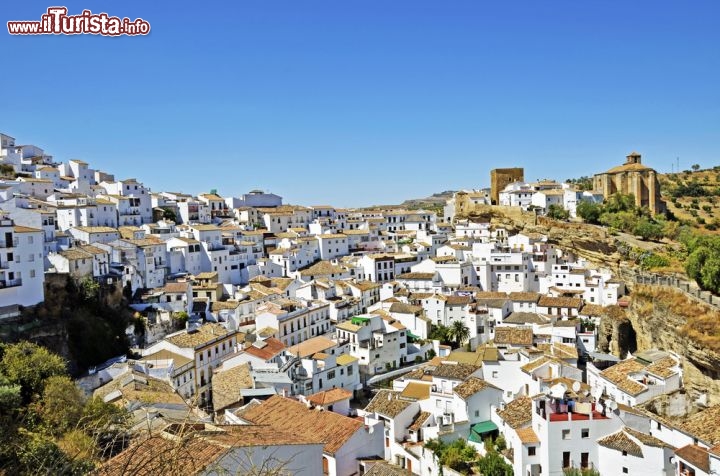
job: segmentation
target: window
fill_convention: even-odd
[[[333,370],[328,372],[327,377],[329,379],[334,379],[335,377],[335,371]]]
[[[528,448],[528,456],[535,456],[536,454],[536,448],[535,446],[531,446],[529,447]]]
[[[351,366],[350,365],[347,369],[347,374],[348,376],[353,375],[353,367]]]
[[[589,428],[583,428],[581,431],[581,438],[589,438]]]
[[[627,456],[627,451],[623,450],[622,452],[622,456]]]
[[[479,410],[475,410],[474,415],[475,417],[479,417]]]
[[[567,440],[570,439],[570,431],[569,429],[566,429],[562,430],[562,438],[563,440]]]
[[[628,474],[628,469],[627,467],[623,467],[622,470],[623,474]]]

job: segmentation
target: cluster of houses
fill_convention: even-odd
[[[76,159],[60,164],[36,146],[16,145],[14,138],[1,134],[0,162],[13,170],[0,185],[0,320],[17,315],[20,307],[43,301],[43,282],[52,274],[126,289],[134,313],[146,320],[144,337],[135,341],[136,359],[118,358],[94,369],[77,383],[88,393],[130,409],[135,441],[103,468],[110,474],[140,465],[151,473],[162,473],[162,461],[151,458],[173,445],[187,444],[195,474],[247,471],[243,463],[272,460],[294,474],[362,475],[452,474],[424,444],[431,440],[451,441],[462,438],[484,455],[486,439],[503,436],[507,444],[501,455],[519,475],[561,474],[565,468],[595,468],[602,474],[712,474],[720,469],[720,432],[706,420],[720,414],[714,407],[674,424],[642,408],[643,403],[682,390],[683,363],[677,355],[657,350],[641,352],[623,360],[596,351],[596,327],[606,306],[627,305],[625,285],[607,269],[598,269],[549,243],[545,236],[519,233],[471,220],[441,219],[432,211],[395,208],[342,209],[329,206],[284,205],[280,196],[255,190],[241,197],[152,191],[135,179],[119,180]],[[578,193],[566,187],[512,182],[499,194],[502,204],[545,207],[559,199],[567,210]],[[466,332],[451,346],[436,339],[437,329],[461,327]]]

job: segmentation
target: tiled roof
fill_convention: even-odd
[[[720,422],[720,405],[715,405],[693,415],[677,426],[688,433],[697,438],[710,445],[715,445],[720,444],[720,425],[717,424]]]
[[[337,344],[332,340],[323,336],[318,336],[295,345],[288,348],[288,352],[301,358],[307,357],[334,347]]]
[[[416,314],[422,312],[423,308],[419,306],[415,306],[407,304],[400,302],[393,302],[389,310],[389,311],[394,313],[409,314]]]
[[[620,430],[597,441],[599,445],[618,451],[623,451],[630,455],[642,458],[643,454],[640,446],[627,435],[624,431]]]
[[[414,400],[424,400],[429,398],[431,385],[430,384],[415,382],[409,382],[400,394],[401,397]]]
[[[508,317],[503,320],[503,323],[518,324],[544,324],[549,322],[549,319],[541,314],[529,312],[512,312]]]
[[[284,431],[296,437],[317,438],[324,443],[324,451],[332,455],[342,448],[355,433],[363,427],[363,422],[355,419],[343,416],[333,412],[308,409],[304,404],[284,397],[276,395],[240,414],[241,418],[257,424],[269,425],[275,429]]]
[[[605,314],[605,310],[603,306],[601,306],[594,304],[584,304],[579,314],[590,316],[601,316]]]
[[[443,362],[435,367],[431,372],[432,377],[460,380],[464,381],[470,377],[476,371],[481,368],[480,366],[468,364],[447,362]]]
[[[469,304],[472,302],[472,298],[469,296],[447,296],[445,300],[447,306],[464,306]]]
[[[180,333],[166,337],[167,341],[182,348],[196,348],[222,336],[229,337],[237,332],[230,331],[221,324],[215,323],[208,323],[199,327],[197,331],[191,332],[183,331]]]
[[[457,386],[453,389],[455,393],[463,399],[466,399],[487,388],[497,389],[497,387],[479,378],[475,377],[471,377],[466,380]]]
[[[323,406],[328,405],[345,400],[351,399],[353,395],[352,392],[342,388],[337,388],[329,390],[322,391],[309,396],[308,399],[312,404]]]
[[[380,390],[373,398],[366,407],[365,411],[373,413],[377,413],[390,418],[394,418],[410,406],[412,402],[411,401],[399,398],[399,392],[396,392],[388,390]]]
[[[339,266],[334,265],[328,261],[320,261],[316,263],[305,269],[300,272],[301,276],[309,276],[340,275],[346,273],[346,269]]]
[[[546,355],[562,359],[577,359],[578,357],[577,347],[573,345],[560,343],[543,343],[537,345],[537,348],[545,353]]]
[[[409,431],[418,431],[423,425],[427,421],[431,414],[428,412],[421,411],[415,418],[411,425],[408,428]]]
[[[123,476],[127,475],[142,476],[168,475],[189,476],[201,473],[207,466],[215,461],[226,452],[227,448],[202,438],[191,438],[175,441],[158,436],[139,441],[108,461],[96,471],[98,476]]]
[[[708,450],[699,446],[691,444],[676,450],[675,455],[706,473],[710,473],[710,463]]]
[[[273,337],[271,337],[264,340],[260,340],[244,349],[246,353],[264,360],[272,359],[285,349],[285,345],[279,340]]]
[[[512,428],[515,429],[529,424],[532,420],[532,400],[528,397],[521,396],[517,398],[506,405],[503,410],[497,410],[497,414]]]
[[[510,300],[517,302],[537,302],[540,297],[540,294],[535,292],[511,292],[508,296]]]
[[[672,447],[672,446],[657,438],[648,434],[646,434],[628,427],[624,427],[623,431],[647,446],[660,448],[665,447]]]
[[[245,363],[227,370],[214,374],[211,382],[212,386],[212,401],[214,410],[218,411],[237,403],[242,402],[243,398],[240,394],[240,389],[254,388],[254,382],[251,375],[249,364]]]
[[[526,428],[519,428],[515,430],[520,440],[524,444],[536,444],[540,442],[539,438],[531,426]]]
[[[646,366],[639,362],[635,358],[631,358],[618,363],[600,372],[601,375],[614,384],[622,391],[631,395],[637,395],[643,392],[646,388],[646,386],[628,377],[629,374],[642,371]]]
[[[395,465],[393,465],[383,461],[380,461],[373,464],[371,468],[362,475],[367,476],[412,476],[412,472]]]
[[[435,274],[431,272],[426,273],[420,272],[409,272],[396,276],[396,279],[401,280],[432,280]]]
[[[653,363],[646,368],[647,371],[652,374],[665,379],[677,373],[678,362],[674,358],[670,357],[666,357]]]
[[[575,308],[580,309],[583,302],[581,298],[559,297],[541,296],[537,304],[538,306],[547,307],[558,307]]]
[[[504,344],[513,345],[532,345],[533,337],[533,331],[531,327],[499,326],[495,328],[495,338],[494,340],[495,344],[504,345]]]
[[[344,354],[339,356],[336,358],[336,364],[339,366],[345,366],[350,364],[358,360],[358,358],[350,355],[348,354]]]

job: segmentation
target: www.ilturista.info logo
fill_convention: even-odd
[[[68,15],[67,7],[51,7],[47,9],[47,13],[42,15],[40,21],[7,21],[8,31],[11,35],[46,35],[50,34],[61,35],[89,34],[109,36],[117,36],[126,35],[130,36],[141,35],[147,35],[150,31],[150,23],[140,18],[133,20],[111,16],[105,13],[94,14],[89,10],[84,10],[80,15]]]

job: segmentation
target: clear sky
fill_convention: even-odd
[[[200,193],[216,187],[222,195],[238,195],[257,187],[282,195],[288,203],[354,206],[397,202],[449,189],[488,187],[491,167],[525,166],[527,180],[547,177],[561,179],[596,173],[623,162],[626,154],[637,149],[646,163],[664,173],[679,156],[681,170],[697,162],[703,167],[720,165],[720,1],[643,0],[493,1],[469,0],[324,0],[152,1],[148,0],[47,2],[6,0],[1,10],[0,52],[3,60],[0,77],[0,129],[23,143],[38,144],[60,161],[78,157],[121,178],[137,177],[153,189]],[[9,36],[4,23],[9,20],[39,20],[47,6],[65,4],[73,15],[84,9],[149,21],[153,30],[148,37],[44,36]]]

